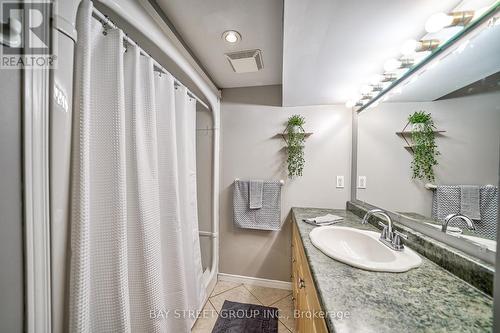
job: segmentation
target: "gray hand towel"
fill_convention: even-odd
[[[263,186],[263,181],[261,180],[250,180],[249,183],[249,208],[252,209],[260,209],[262,208]]]
[[[465,215],[474,220],[481,220],[480,213],[480,187],[472,185],[462,185],[460,188],[460,210],[461,214]]]
[[[460,213],[460,186],[454,185],[438,185],[433,198],[433,217],[440,221],[444,221],[445,217],[451,214]]]
[[[261,209],[250,209],[249,202],[249,181],[243,181],[239,180],[234,182],[233,193],[233,221],[236,226],[240,228],[267,230],[281,230],[281,183],[278,181],[267,181],[263,182],[263,196]]]
[[[495,240],[498,221],[498,187],[489,185],[487,186],[482,186],[480,189],[480,209],[481,221],[477,221],[475,224],[476,228],[476,233],[481,236],[490,239]]]

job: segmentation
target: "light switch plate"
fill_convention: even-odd
[[[339,188],[344,188],[344,176],[337,176],[336,179],[336,187]]]
[[[358,179],[358,188],[361,189],[366,189],[366,183],[367,181],[366,176],[359,176]]]

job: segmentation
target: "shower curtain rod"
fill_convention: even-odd
[[[172,76],[174,79],[174,85],[185,87],[189,96],[193,98],[199,103],[207,109],[210,110],[209,106],[195,94],[188,89],[181,81],[174,76],[160,64],[150,55],[139,46],[138,44],[125,34],[124,35],[124,40],[128,43],[136,46],[139,50],[142,55],[150,57],[152,59],[154,67],[165,74]],[[105,26],[108,26],[115,29],[121,29],[105,15],[98,10],[93,6],[93,16]]]

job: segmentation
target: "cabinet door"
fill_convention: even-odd
[[[324,318],[313,315],[320,313],[322,310],[314,283],[298,231],[296,224],[294,222],[292,230],[292,270],[293,294],[295,299],[294,303],[294,307],[297,312],[295,318],[296,328],[299,333],[327,333],[328,331]]]

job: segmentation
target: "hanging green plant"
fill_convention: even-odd
[[[285,136],[287,144],[287,153],[288,175],[290,179],[297,176],[302,176],[305,162],[304,155],[305,136],[305,132],[303,126],[305,123],[305,118],[300,115],[293,115],[288,119],[287,126],[285,130]]]
[[[435,179],[434,168],[438,163],[437,157],[440,153],[435,142],[435,129],[434,122],[430,113],[426,113],[423,111],[418,111],[409,116],[408,120],[411,125],[412,123],[412,140],[413,160],[411,166],[413,179],[417,179],[426,180],[433,183]]]

